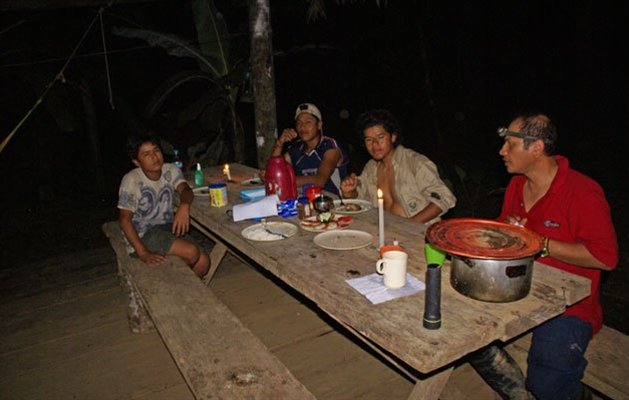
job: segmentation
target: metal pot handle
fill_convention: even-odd
[[[528,265],[524,264],[523,265],[519,265],[507,266],[505,269],[505,275],[509,278],[515,278],[526,275],[527,270],[527,266]]]
[[[458,256],[459,259],[465,263],[468,267],[472,268],[476,266],[476,265],[472,259],[466,257]]]
[[[504,271],[505,275],[509,278],[515,278],[526,275],[527,267],[526,263],[521,265],[513,265],[505,267]],[[466,264],[469,268],[473,268],[477,266],[474,260],[466,257],[458,256],[459,259]]]

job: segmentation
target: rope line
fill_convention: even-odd
[[[18,123],[5,139],[0,144],[0,152],[1,154],[15,134],[35,110],[42,102],[44,98],[57,80],[65,81],[65,78],[63,74],[70,62],[73,58],[87,36],[87,35],[98,18],[98,14],[97,13],[88,27],[63,66],[52,81],[48,83],[43,92],[32,107]]]
[[[109,97],[109,102],[112,110],[115,110],[115,106],[114,106],[112,89],[111,82],[111,78],[109,69],[109,65],[107,51],[106,41],[102,14],[104,9],[101,7],[99,10],[99,14],[101,34],[103,46],[104,58],[105,66],[107,81]]]

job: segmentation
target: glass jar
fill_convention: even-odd
[[[299,219],[303,220],[311,216],[311,211],[309,202],[308,198],[304,196],[299,198],[297,203],[298,213]]]

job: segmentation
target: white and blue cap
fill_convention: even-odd
[[[300,114],[305,112],[310,114],[314,116],[320,121],[322,121],[322,116],[320,111],[314,104],[310,103],[301,103],[297,108],[295,114],[295,120],[297,119]]]

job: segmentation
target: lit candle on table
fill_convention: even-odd
[[[226,179],[229,181],[231,180],[231,176],[229,166],[228,164],[225,164],[223,171],[223,174],[226,175]]]
[[[378,206],[379,228],[379,249],[383,247],[385,242],[384,239],[384,221],[383,198],[383,194],[381,189],[377,189],[378,202]]]

